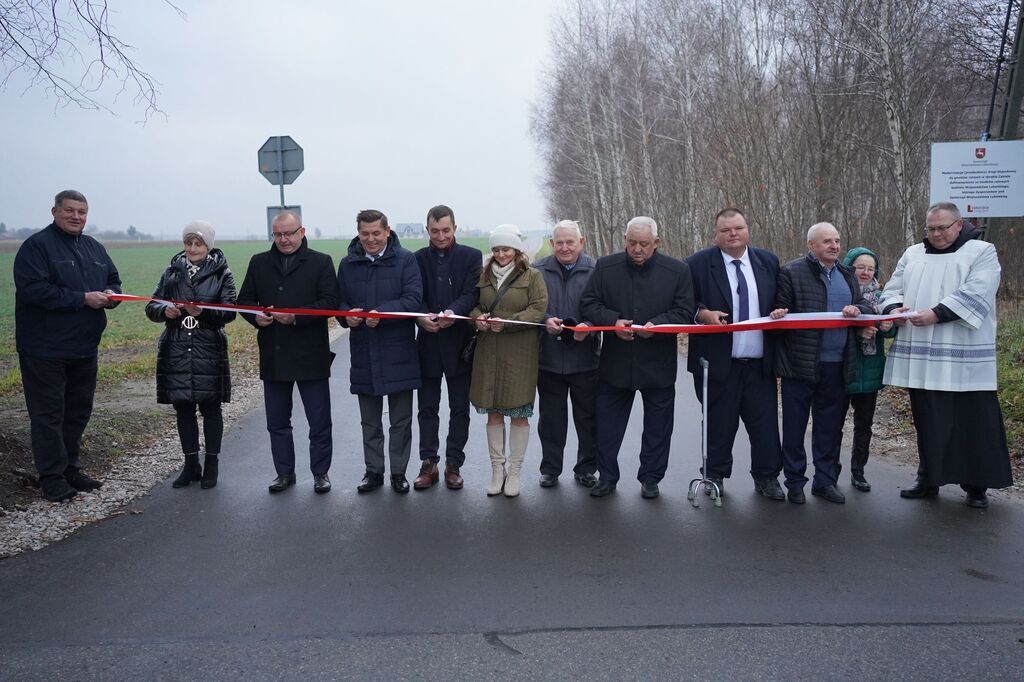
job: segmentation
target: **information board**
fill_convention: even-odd
[[[964,217],[1024,217],[1024,140],[1008,141],[989,141],[932,143],[930,202],[948,201],[957,204]]]

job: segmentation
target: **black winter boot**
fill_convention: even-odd
[[[207,489],[217,486],[219,458],[218,454],[207,454],[205,457],[201,483],[201,489]]]
[[[199,464],[198,457],[198,453],[194,454],[186,454],[184,467],[179,475],[172,483],[172,487],[177,488],[187,487],[191,482],[198,481],[202,478],[202,470]]]

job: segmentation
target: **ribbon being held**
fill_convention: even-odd
[[[827,329],[851,326],[865,327],[872,326],[879,322],[892,321],[913,317],[916,313],[904,312],[884,315],[860,315],[856,317],[845,317],[840,313],[791,313],[777,319],[762,317],[721,325],[686,324],[682,325],[632,325],[629,329],[653,333],[690,334],[725,333],[761,330],[765,331],[795,329]],[[355,310],[330,310],[299,308],[273,308],[166,300],[125,294],[110,294],[109,299],[124,302],[146,302],[153,301],[171,306],[192,306],[196,308],[254,314],[267,314],[271,313],[328,317],[353,317],[367,319],[403,319],[425,317],[433,319],[450,319],[472,321],[471,317],[442,313],[412,312],[379,312]],[[563,325],[564,329],[576,332],[610,332],[621,331],[622,327],[600,326]],[[504,323],[543,327],[543,323],[490,319]]]

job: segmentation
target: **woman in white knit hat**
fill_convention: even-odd
[[[547,307],[547,290],[541,273],[530,266],[524,247],[523,235],[517,226],[503,223],[490,234],[491,255],[484,265],[479,283],[479,304],[471,313],[478,333],[473,362],[470,398],[478,412],[488,414],[487,437],[493,475],[486,494],[493,496],[503,493],[509,497],[519,496],[520,474],[529,437],[529,419],[532,415],[538,372],[539,326],[507,324],[503,320],[543,323]],[[506,471],[506,416],[510,419]]]
[[[174,405],[177,418],[177,425],[185,462],[182,472],[173,483],[174,488],[184,487],[195,481],[201,481],[201,488],[212,488],[217,484],[223,424],[221,403],[230,401],[231,388],[227,338],[223,328],[235,318],[235,313],[209,310],[186,304],[170,305],[153,301],[147,304],[146,313],[151,320],[165,325],[159,341],[156,372],[158,403]],[[200,302],[234,304],[237,298],[233,276],[222,251],[215,247],[215,229],[205,221],[191,221],[183,230],[183,250],[172,257],[153,294],[154,298],[192,303]],[[204,465],[199,464],[199,428],[196,414],[197,406],[203,417],[203,428],[206,451]]]

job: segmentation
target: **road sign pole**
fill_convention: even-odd
[[[286,205],[284,194],[284,167],[283,158],[282,139],[280,136],[276,138],[276,150],[278,166],[278,182],[280,194],[280,204],[283,210]]]

